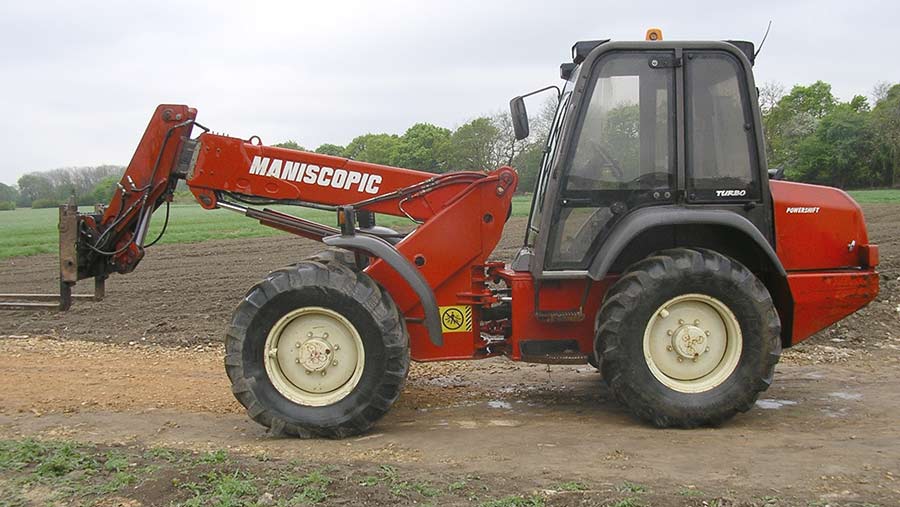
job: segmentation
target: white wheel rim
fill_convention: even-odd
[[[266,340],[264,351],[264,362],[267,375],[278,392],[297,404],[308,406],[325,406],[338,402],[350,394],[357,385],[363,372],[365,357],[362,339],[354,326],[341,314],[323,307],[305,307],[290,312],[281,318],[271,329]]]
[[[742,337],[740,325],[734,314],[724,303],[708,295],[692,293],[678,296],[661,305],[652,316],[646,327],[643,339],[643,350],[646,363],[654,377],[667,387],[683,393],[698,393],[708,391],[723,383],[735,370],[740,360],[742,345]]]

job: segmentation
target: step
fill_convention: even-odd
[[[542,310],[535,312],[537,320],[544,322],[582,322],[585,318],[584,313],[579,309],[577,310],[550,311]]]

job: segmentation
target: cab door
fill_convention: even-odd
[[[607,52],[594,62],[575,123],[572,139],[559,175],[558,194],[554,207],[542,269],[544,277],[584,273],[605,238],[619,220],[635,209],[674,203],[676,198],[675,51],[622,51]]]
[[[753,111],[754,89],[741,62],[734,54],[719,50],[684,50],[685,113],[685,199],[688,204],[729,210],[747,217],[771,243],[772,229],[767,182],[762,180],[761,160]]]

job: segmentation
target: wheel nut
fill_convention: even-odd
[[[665,309],[662,309],[658,314],[660,318],[667,318],[669,315],[669,311]]]
[[[678,321],[679,325],[683,325],[684,324],[684,320],[683,319],[679,319]]]
[[[337,362],[336,360],[332,362],[332,366],[338,366],[338,360]]]
[[[327,332],[325,333],[323,333],[323,338],[327,339],[329,336]]]
[[[300,364],[301,362],[300,358],[296,358],[295,361],[295,363]]]
[[[296,342],[295,345],[296,348],[300,348],[301,347],[301,343],[300,342]]]
[[[667,330],[667,335],[671,336],[672,335],[674,334],[673,330]]]
[[[340,350],[340,346],[339,344],[335,344],[333,347],[334,350],[336,351]]]
[[[706,347],[704,351],[705,352],[709,352],[710,348],[708,347]]]
[[[699,319],[695,319],[694,321],[694,325],[698,325],[700,324],[700,320]]]
[[[312,373],[312,371],[310,370],[306,370],[306,374],[308,375]]]
[[[668,345],[666,349],[668,350],[666,351],[670,351],[670,352],[674,350],[672,346],[670,345]]]
[[[277,349],[275,348],[269,350],[268,355],[271,358],[273,358],[277,356]]]
[[[711,332],[710,334],[710,331],[706,330],[708,331],[705,331],[705,335],[708,336],[710,336]]]
[[[322,376],[325,376],[327,372],[327,370],[323,370],[321,373]]]
[[[679,356],[677,359],[678,362],[680,362],[678,363],[683,362],[684,359],[682,359],[684,358]]]
[[[309,337],[313,337],[313,332],[309,331],[311,332],[308,332],[307,336]]]

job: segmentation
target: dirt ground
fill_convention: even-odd
[[[192,245],[163,245],[151,250],[134,274],[110,278],[106,302],[78,302],[69,313],[0,312],[0,438],[34,437],[195,450],[226,449],[237,454],[266,455],[346,466],[389,464],[421,478],[480,475],[487,487],[503,491],[540,492],[566,481],[580,481],[593,493],[557,496],[541,493],[549,505],[606,505],[614,495],[603,495],[627,481],[648,489],[635,505],[900,505],[900,390],[895,388],[900,368],[900,226],[898,205],[867,205],[865,210],[871,236],[881,247],[882,290],[877,302],[786,353],[777,369],[776,382],[751,411],[720,428],[685,431],[652,429],[632,419],[611,397],[595,371],[587,366],[546,366],[513,363],[502,359],[413,365],[407,386],[398,404],[367,436],[341,441],[276,439],[248,419],[231,395],[222,364],[221,335],[231,312],[246,290],[269,270],[305,257],[322,247],[315,243],[283,237],[249,241],[213,241]],[[0,260],[0,292],[53,291],[57,280],[53,255]],[[524,220],[512,219],[496,258],[508,258],[522,240]],[[160,499],[136,498],[149,506]]]

